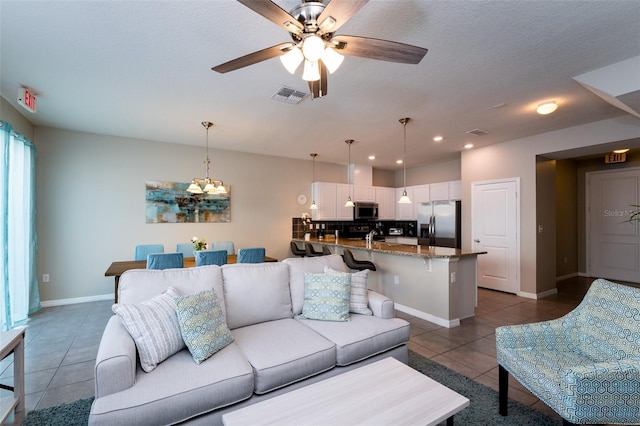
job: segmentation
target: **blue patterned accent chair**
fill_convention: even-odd
[[[497,360],[499,365],[499,410],[501,415],[507,416],[508,378],[510,374],[564,419],[564,424],[616,424],[635,425],[640,424],[640,289],[611,282],[604,279],[597,279],[592,284],[581,303],[575,309],[559,319],[537,323],[500,327],[496,329]]]

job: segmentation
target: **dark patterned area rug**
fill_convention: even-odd
[[[498,393],[492,389],[468,378],[409,350],[409,365],[419,371],[453,390],[470,399],[470,406],[454,416],[454,424],[459,425],[480,425],[555,426],[559,426],[563,422],[551,418],[543,413],[512,400],[509,401],[508,409],[509,413],[508,417],[503,417],[498,414]],[[87,425],[91,404],[94,398],[86,398],[69,403],[28,412],[23,425],[28,426],[64,426]]]

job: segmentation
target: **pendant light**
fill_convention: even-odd
[[[350,156],[351,144],[355,141],[353,140],[346,140],[345,142],[348,146],[349,157],[348,158],[348,169],[347,167],[348,172],[349,192],[349,196],[347,202],[345,203],[345,207],[353,207],[355,206],[351,198],[352,187],[351,180],[351,174],[349,173],[350,165],[351,165]]]
[[[315,159],[318,154],[316,153],[311,153],[310,156],[312,157],[313,167],[313,177],[312,184],[315,183]],[[315,194],[312,188],[312,202],[309,208],[312,210],[316,210],[319,208],[318,207],[315,201]]]
[[[193,178],[187,190],[189,192],[193,194],[201,194],[205,193],[212,194],[223,194],[227,193],[222,181],[215,179],[211,179],[209,176],[210,162],[208,149],[209,147],[208,141],[209,129],[214,124],[208,121],[204,121],[200,124],[206,129],[206,160],[204,161],[205,167],[205,178]],[[202,186],[204,183],[204,189]]]
[[[399,122],[403,125],[404,131],[404,135],[403,166],[403,170],[404,190],[402,196],[397,203],[406,204],[410,204],[411,201],[407,194],[406,187],[406,124],[411,119],[407,117],[399,119]]]

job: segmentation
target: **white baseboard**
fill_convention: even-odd
[[[91,302],[99,301],[114,300],[114,294],[104,294],[100,295],[84,297],[64,299],[53,300],[47,301],[41,301],[41,307],[50,307],[66,305]]]
[[[447,320],[415,309],[396,303],[395,304],[395,309],[408,314],[428,321],[447,328],[452,328],[460,326],[460,319],[451,320]]]
[[[559,292],[555,288],[541,293],[539,293],[518,292],[517,295],[518,296],[531,299],[539,299],[555,295]]]

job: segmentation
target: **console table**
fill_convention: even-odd
[[[24,340],[25,328],[18,328],[0,333],[0,360],[5,358],[13,352],[14,356],[13,364],[14,366],[14,386],[0,384],[0,388],[13,391],[15,397],[7,399],[2,399],[0,405],[0,424],[4,424],[5,421],[14,409],[17,416],[25,411],[24,380]]]

